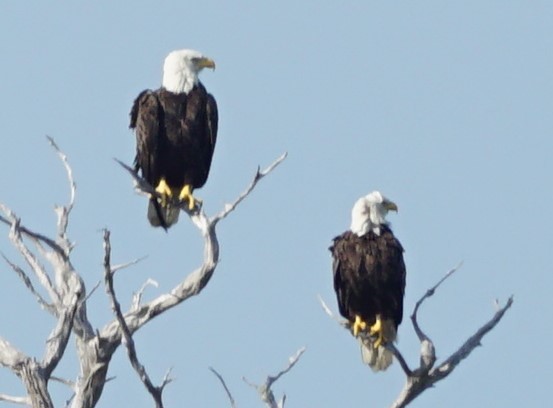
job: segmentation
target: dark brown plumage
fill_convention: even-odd
[[[201,188],[207,180],[216,143],[218,119],[217,105],[212,95],[208,94],[202,84],[198,83],[188,94],[175,94],[162,88],[156,91],[145,90],[135,100],[132,108],[130,128],[136,130],[137,144],[137,152],[135,160],[135,169],[140,169],[144,178],[153,186],[157,186],[163,176],[166,180],[168,185],[173,188],[181,188],[186,184],[190,184],[195,188]]]
[[[371,231],[360,237],[350,231],[346,232],[335,238],[333,244],[330,248],[333,258],[333,267],[334,285],[341,315],[350,321],[354,321],[357,314],[369,325],[374,325],[377,313],[381,315],[383,319],[390,319],[394,322],[396,330],[403,317],[403,301],[405,285],[406,271],[403,256],[403,248],[390,229],[386,226],[380,226],[380,237]]]

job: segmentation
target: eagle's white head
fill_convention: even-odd
[[[398,212],[398,208],[396,204],[385,197],[378,191],[374,191],[369,194],[358,199],[354,205],[352,211],[351,231],[357,235],[362,236],[372,230],[375,234],[380,235],[380,225],[387,225],[386,216],[389,210]]]
[[[188,93],[198,82],[198,74],[205,67],[215,69],[215,65],[214,61],[204,56],[198,51],[187,49],[171,51],[165,59],[163,71],[163,75],[162,86],[167,90],[174,93]]]

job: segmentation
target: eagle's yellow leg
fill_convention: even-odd
[[[376,320],[376,321],[369,329],[369,334],[372,336],[376,336],[376,339],[373,344],[375,349],[379,347],[384,342],[384,338],[382,322],[380,316],[377,315]]]
[[[167,199],[169,196],[169,198],[173,196],[173,193],[169,186],[164,178],[162,178],[155,189],[155,191],[161,195],[161,205],[165,207],[167,204]]]
[[[352,327],[353,334],[356,338],[357,337],[360,331],[365,330],[367,326],[366,322],[363,321],[359,315],[355,315],[355,320]]]
[[[195,206],[196,201],[201,202],[199,199],[195,199],[193,195],[192,194],[192,188],[189,184],[185,184],[180,192],[179,196],[179,200],[184,201],[188,201],[189,205],[188,203],[189,210],[193,210]]]

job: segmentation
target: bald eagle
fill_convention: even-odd
[[[375,371],[385,370],[392,362],[392,353],[384,347],[387,343],[395,341],[398,326],[402,320],[406,270],[403,258],[403,247],[394,235],[386,219],[388,211],[397,211],[397,205],[386,198],[377,190],[357,200],[352,210],[352,220],[350,230],[336,237],[330,249],[333,259],[333,268],[334,286],[341,315],[349,321],[352,334],[360,340],[363,361]]]
[[[189,210],[194,210],[197,200],[192,194],[193,190],[202,187],[208,178],[217,137],[218,123],[218,113],[216,101],[198,79],[198,75],[203,68],[215,68],[215,62],[194,50],[184,49],[171,52],[164,61],[162,86],[159,90],[143,90],[135,100],[130,115],[130,128],[136,132],[136,147],[135,172],[141,171],[141,175],[159,194],[159,198],[152,196],[149,201],[148,218],[152,226],[161,226],[166,229],[178,221],[181,202],[187,202]]]

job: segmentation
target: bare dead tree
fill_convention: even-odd
[[[493,317],[481,327],[471,336],[453,353],[437,366],[435,366],[436,360],[435,346],[431,339],[423,332],[418,322],[418,312],[423,302],[434,294],[439,286],[459,269],[461,264],[448,272],[416,302],[413,312],[410,317],[416,334],[420,342],[420,360],[419,367],[411,369],[402,354],[392,342],[386,346],[391,350],[406,376],[406,383],[395,401],[391,404],[390,408],[404,408],[426,390],[445,378],[466,358],[480,345],[484,336],[496,326],[513,303],[513,296],[511,296],[503,307],[498,307]],[[318,298],[325,312],[342,326],[349,331],[351,326],[349,322],[336,316],[325,303],[321,297]]]
[[[41,360],[27,355],[0,336],[0,365],[10,370],[20,378],[27,392],[26,396],[16,396],[0,393],[0,400],[26,405],[49,408],[54,406],[48,388],[49,380],[59,380],[72,388],[74,394],[67,405],[72,408],[90,408],[95,406],[101,397],[111,359],[120,345],[124,344],[127,348],[130,361],[153,398],[158,408],[163,406],[161,395],[165,385],[171,381],[167,373],[160,386],[153,386],[144,368],[139,362],[132,338],[134,333],[154,318],[202,291],[210,281],[219,260],[219,245],[216,230],[217,223],[227,217],[252,191],[263,177],[268,174],[286,158],[285,153],[263,171],[258,169],[251,183],[237,199],[212,217],[208,217],[200,207],[186,212],[204,239],[204,257],[202,265],[190,273],[167,293],[163,293],[149,302],[141,304],[141,289],[127,312],[122,312],[115,294],[113,278],[116,271],[137,262],[112,267],[110,260],[111,248],[108,230],[104,235],[104,269],[107,292],[116,318],[101,328],[94,328],[88,318],[86,306],[88,298],[83,280],[72,264],[70,257],[73,246],[67,235],[69,219],[75,200],[76,188],[71,168],[64,153],[60,150],[52,139],[47,138],[64,165],[70,185],[70,198],[67,205],[56,207],[57,221],[57,235],[52,239],[23,226],[14,212],[0,203],[0,222],[9,226],[9,238],[23,257],[29,271],[4,257],[9,266],[17,273],[41,307],[56,318],[57,322],[46,342],[45,353]],[[64,354],[71,334],[75,338],[80,367],[75,382],[53,378],[53,372]],[[152,187],[131,171],[138,191],[147,194],[155,194]],[[38,283],[49,297],[45,299],[36,288]],[[50,265],[51,271],[43,266],[43,261]]]
[[[0,203],[0,222],[9,227],[9,239],[22,256],[26,267],[18,265],[2,255],[5,261],[20,278],[41,307],[55,318],[56,322],[45,342],[44,356],[40,359],[26,354],[0,336],[0,365],[10,370],[21,379],[27,395],[19,396],[0,393],[0,400],[28,406],[49,408],[54,406],[48,388],[49,381],[59,381],[72,389],[73,395],[67,406],[73,408],[93,408],[101,397],[111,359],[120,345],[125,345],[130,362],[153,399],[156,407],[163,408],[162,394],[165,386],[171,382],[169,370],[158,387],[154,385],[140,361],[132,338],[134,333],[154,318],[201,292],[210,281],[219,261],[219,246],[216,230],[217,223],[227,217],[253,190],[259,181],[285,159],[285,153],[263,171],[258,169],[252,181],[243,193],[214,216],[208,217],[200,207],[189,211],[185,205],[183,209],[200,232],[204,241],[204,257],[202,265],[190,273],[171,290],[142,305],[142,294],[146,286],[154,281],[148,280],[135,296],[128,312],[122,311],[115,292],[114,277],[117,271],[134,264],[139,260],[116,266],[111,265],[111,243],[109,230],[104,230],[104,274],[106,290],[115,316],[114,320],[99,329],[92,326],[88,318],[86,307],[88,296],[83,280],[71,263],[72,244],[67,235],[69,218],[75,202],[76,188],[71,168],[64,153],[59,149],[53,140],[49,138],[50,143],[57,153],[65,168],[70,186],[70,197],[67,205],[56,207],[57,221],[57,233],[53,239],[24,226],[14,212]],[[418,324],[418,312],[423,302],[434,294],[438,287],[459,268],[454,268],[424,294],[416,304],[411,317],[412,324],[421,344],[420,363],[417,368],[411,369],[400,351],[392,344],[388,345],[405,373],[407,381],[391,408],[404,408],[427,389],[446,377],[481,344],[483,337],[496,326],[513,303],[511,296],[503,307],[498,307],[494,316],[465,341],[458,349],[437,366],[435,345]],[[286,396],[277,401],[271,387],[280,378],[294,367],[306,348],[302,348],[290,358],[288,366],[275,376],[268,376],[264,384],[256,385],[244,380],[256,389],[265,405],[270,408],[283,408]],[[53,373],[64,355],[71,335],[75,338],[80,367],[75,381],[55,377]],[[136,175],[131,168],[120,162],[133,177],[137,191],[144,194],[156,194],[155,190],[144,180]],[[237,406],[221,375],[211,369],[223,385],[232,407]],[[321,300],[326,312],[349,331],[349,323],[337,318]]]

